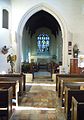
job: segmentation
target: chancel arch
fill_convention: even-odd
[[[39,4],[33,7],[25,13],[20,22],[18,27],[17,34],[17,55],[18,53],[17,64],[18,64],[17,71],[20,72],[21,68],[21,61],[22,57],[21,59],[22,55],[21,57],[22,47],[22,42],[24,30],[24,27],[26,30],[25,24],[26,26],[27,20],[28,22],[31,17],[32,16],[38,12],[41,11],[47,12],[47,13],[51,14],[58,23],[60,27],[61,31],[62,43],[63,41],[62,50],[62,62],[63,64],[67,64],[67,56],[68,54],[66,50],[67,50],[67,31],[68,33],[66,25],[62,17],[59,13],[54,10],[53,9],[50,5],[50,7],[47,7],[47,4],[42,4],[44,3],[40,4]],[[58,54],[59,54],[58,50],[57,53]],[[31,32],[30,30],[29,32]],[[31,37],[30,35],[29,37]],[[64,51],[66,52],[63,52]]]

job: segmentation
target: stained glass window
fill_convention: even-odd
[[[37,38],[37,44],[38,48],[37,49],[37,53],[41,53],[40,54],[42,53],[43,54],[47,53],[45,54],[49,53],[49,50],[50,38],[48,35],[49,34],[46,34],[42,33],[44,34],[39,34]]]

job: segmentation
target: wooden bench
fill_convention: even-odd
[[[72,108],[71,113],[71,120],[84,120],[84,97],[77,98],[73,97],[72,98],[72,105],[71,110]]]
[[[59,78],[58,82],[59,80],[57,89],[58,95],[59,98],[60,96],[61,85],[61,81],[62,81],[66,79],[67,81],[72,80],[70,81],[75,80],[84,80],[84,77],[80,77],[82,76],[78,77],[62,77],[64,78],[60,77]]]
[[[12,73],[8,74],[0,74],[0,80],[4,79],[9,80],[13,80],[11,81],[15,80],[19,80],[19,95],[21,96],[24,92],[26,88],[25,87],[25,80],[26,82],[25,78],[25,74],[19,73],[10,74]]]
[[[13,81],[4,79],[4,81],[2,80],[0,80],[0,88],[4,87],[8,87],[11,86],[13,90],[13,96],[12,101],[13,105],[19,106],[18,105],[18,99],[19,85],[19,81],[17,80]]]
[[[73,86],[75,87],[70,86],[69,87],[65,87],[64,102],[64,112],[67,113],[68,109],[68,94],[69,96],[68,92],[72,90],[72,91],[76,90],[80,90],[80,86]]]
[[[56,74],[56,91],[60,90],[59,89],[60,81],[61,79],[70,78],[84,78],[84,75],[83,74],[79,75],[81,74]]]
[[[68,89],[66,90],[65,99],[65,109],[64,107],[65,111],[66,119],[69,120],[71,120],[71,108],[72,96],[76,97],[74,98],[79,98],[83,97],[84,99],[84,90],[78,90]]]
[[[74,80],[68,79],[69,80],[64,79],[66,80],[61,80],[60,86],[61,84],[60,91],[60,95],[59,95],[61,99],[62,102],[64,94],[65,88],[66,85],[68,87],[74,89],[80,88],[81,85],[84,85],[84,80],[82,79],[77,79],[79,80],[73,79]]]
[[[12,97],[13,93],[12,95],[13,91],[12,93],[12,87],[8,86],[4,86],[6,87],[0,87],[0,120],[9,120],[12,114]]]

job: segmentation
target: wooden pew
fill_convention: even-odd
[[[0,74],[0,80],[2,80],[2,78],[8,80],[13,80],[11,81],[15,80],[19,80],[19,94],[20,96],[24,93],[25,89],[25,80],[26,82],[25,78],[25,74],[21,73],[16,73],[10,74],[12,73],[8,74]]]
[[[79,75],[81,74],[56,74],[56,91],[58,91],[59,90],[60,82],[61,79],[70,78],[84,78],[84,74]]]
[[[13,91],[12,93],[12,87],[9,85],[10,86],[0,87],[0,120],[9,120],[12,114],[12,97],[13,93],[12,95]]]
[[[60,79],[59,87],[57,93],[58,91],[58,97],[60,97],[62,89],[61,91],[62,88],[63,90],[63,86],[66,81],[66,83],[67,85],[69,81],[70,84],[70,82],[74,82],[78,81],[81,82],[79,81],[83,82],[84,80],[84,78],[72,78],[74,77],[70,78],[66,77],[68,78],[64,78]]]
[[[70,89],[66,89],[65,98],[65,106],[64,110],[65,108],[64,112],[65,110],[66,120],[71,120],[71,108],[72,96],[74,96],[76,98],[82,98],[80,97],[84,98],[84,90],[78,90]]]
[[[73,79],[74,80],[70,79],[67,79],[69,80],[63,79],[65,80],[61,80],[60,86],[61,84],[60,91],[60,95],[59,95],[62,102],[64,96],[65,86],[70,88],[75,89],[80,88],[81,85],[84,85],[84,80],[82,79],[77,79],[79,80]]]
[[[71,110],[72,108],[71,113],[71,120],[84,120],[84,97],[78,98],[72,97],[72,105]]]
[[[13,81],[4,79],[5,80],[0,80],[0,88],[5,87],[9,87],[10,85],[13,89],[13,96],[12,101],[16,101],[17,102],[13,102],[13,106],[14,105],[18,106],[18,99],[19,85],[19,81],[17,80]]]
[[[58,93],[58,97],[60,97],[61,84],[61,80],[62,81],[66,79],[67,81],[72,80],[70,81],[75,80],[84,80],[84,77],[80,77],[82,76],[78,77],[62,77],[64,78],[60,77],[58,81],[59,81],[58,84],[57,91]]]
[[[80,90],[80,86],[73,86],[75,87],[70,86],[69,87],[65,87],[64,102],[64,112],[67,113],[68,109],[68,92],[72,90],[72,91],[76,90]]]

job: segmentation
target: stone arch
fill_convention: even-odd
[[[41,10],[43,10],[51,14],[58,22],[61,28],[62,33],[63,45],[63,50],[61,51],[66,51],[62,53],[63,57],[62,61],[63,65],[68,64],[68,59],[67,44],[68,44],[67,40],[68,36],[67,37],[68,30],[64,20],[60,14],[54,9],[50,6],[46,4],[42,3],[41,3],[37,5],[28,10],[23,16],[18,26],[16,40],[17,38],[17,53],[18,57],[17,62],[17,68],[16,68],[18,73],[19,71],[20,73],[21,68],[20,70],[21,64],[20,66],[21,62],[21,51],[22,47],[21,49],[22,44],[21,46],[22,42],[22,35],[25,24],[30,17],[37,12]]]

